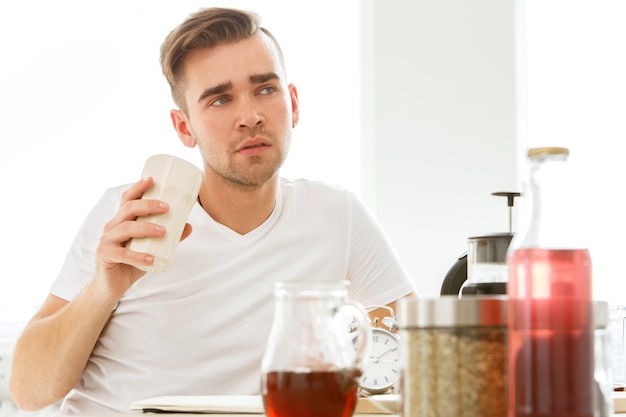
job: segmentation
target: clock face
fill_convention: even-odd
[[[400,362],[399,341],[396,335],[383,329],[373,328],[372,331],[373,334],[369,357],[365,362],[362,376],[360,380],[361,387],[371,392],[384,392],[400,379]]]

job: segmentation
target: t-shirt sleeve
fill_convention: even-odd
[[[350,252],[348,269],[349,279],[352,283],[350,287],[350,296],[366,307],[376,305],[385,305],[416,291],[415,283],[401,262],[389,238],[378,221],[365,205],[352,193],[348,191],[348,201],[350,225]]]
[[[105,224],[114,216],[118,209],[122,193],[127,186],[108,189],[89,213],[79,229],[67,254],[63,265],[57,277],[51,286],[50,293],[65,300],[72,300],[86,285],[95,276],[95,252]]]

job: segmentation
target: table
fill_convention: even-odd
[[[210,417],[246,417],[263,416],[266,414],[204,414],[182,413],[169,413],[165,414],[161,413],[152,413],[130,412],[125,413],[120,413],[103,416],[98,417],[151,417],[159,416],[160,417],[191,417],[195,416]],[[367,414],[360,413],[352,415],[355,417],[371,417],[375,416],[396,417],[400,417],[400,414]]]
[[[245,411],[251,411],[247,413],[204,413],[196,411],[177,412],[181,409],[176,408],[174,412],[169,412],[165,413],[161,412],[156,413],[148,412],[143,412],[138,409],[134,411],[115,413],[99,417],[156,417],[157,413],[161,417],[166,417],[162,414],[167,414],[167,417],[191,417],[196,416],[209,417],[243,417],[266,416],[255,402],[258,402],[258,396],[244,396],[243,399],[252,400],[251,404],[255,405],[256,408],[246,408]],[[221,397],[201,396],[195,397],[175,396],[173,397],[155,397],[158,398],[167,398],[166,403],[178,406],[186,404],[190,404],[194,407],[204,404],[215,403],[215,398]],[[626,393],[615,393],[614,397],[615,401],[616,417],[626,416]],[[374,416],[395,417],[400,417],[402,414],[396,413],[369,412],[370,408],[361,408],[363,412],[355,413],[352,417],[370,417]],[[205,398],[211,400],[205,402]],[[148,402],[153,402],[151,398]],[[361,404],[362,407],[367,404]],[[225,398],[233,398],[232,396]],[[184,401],[180,402],[181,398]]]
[[[264,415],[263,401],[261,395],[231,395],[227,396],[195,395],[175,395],[171,396],[161,396],[135,401],[130,405],[128,413],[123,413],[124,416],[128,415],[136,417],[146,410],[145,417],[153,411],[163,414],[164,413],[178,415],[185,413],[185,415],[206,413],[212,416],[225,415],[232,417],[239,415]],[[399,412],[400,395],[381,395],[365,397],[359,397],[357,402],[354,416],[381,415],[395,417]]]

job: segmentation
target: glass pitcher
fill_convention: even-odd
[[[360,304],[347,300],[347,281],[325,283],[281,282],[274,284],[275,309],[272,328],[262,363],[262,395],[267,417],[348,417],[352,415],[356,406],[358,384],[364,357],[368,351],[371,338],[371,329],[365,309]]]

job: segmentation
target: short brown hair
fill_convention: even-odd
[[[206,8],[193,13],[182,23],[168,34],[161,47],[160,61],[163,73],[169,83],[174,101],[179,108],[186,112],[184,97],[182,68],[186,54],[192,50],[212,47],[219,44],[231,43],[251,37],[260,30],[268,36],[276,46],[281,63],[284,68],[284,59],[278,42],[268,30],[260,26],[260,18],[256,13],[237,9],[225,8]]]

